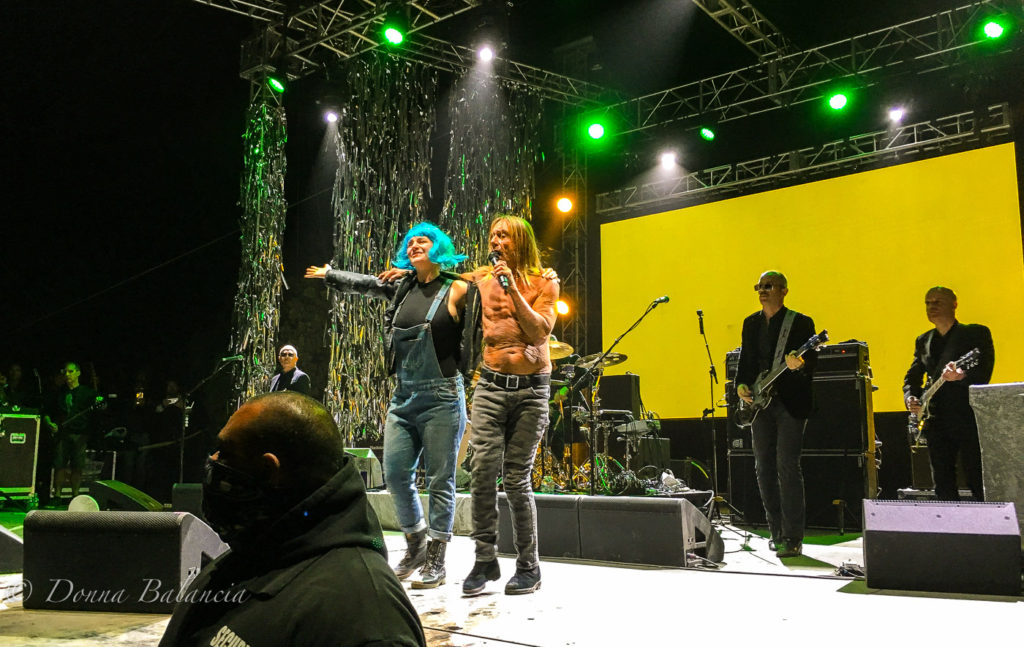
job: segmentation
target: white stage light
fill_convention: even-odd
[[[490,62],[494,57],[494,52],[492,48],[488,46],[484,46],[479,49],[478,54],[479,59],[484,62]]]
[[[676,153],[672,152],[663,152],[660,157],[660,163],[662,168],[666,170],[672,170],[676,165],[677,161],[677,157]]]
[[[893,107],[889,109],[888,116],[891,122],[900,122],[904,118],[905,112],[902,107]]]

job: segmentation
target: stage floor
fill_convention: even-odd
[[[862,581],[830,576],[837,562],[852,561],[860,564],[860,540],[829,546],[804,545],[806,556],[782,561],[768,551],[765,539],[728,526],[719,528],[726,543],[726,562],[719,571],[629,566],[604,563],[542,560],[542,587],[535,595],[504,596],[503,585],[515,570],[512,557],[501,557],[502,578],[477,597],[463,597],[460,586],[474,561],[472,540],[455,536],[447,554],[448,583],[434,590],[407,590],[421,618],[430,646],[535,645],[539,646],[634,645],[649,640],[670,640],[676,644],[698,639],[789,645],[809,641],[879,641],[890,645],[898,638],[910,638],[919,644],[951,645],[990,639],[1000,644],[1018,634],[1024,623],[1024,598],[868,590]],[[21,575],[0,576],[0,597],[8,599],[0,607],[0,645],[86,647],[103,645],[156,646],[166,625],[168,616],[23,610],[19,596],[8,597],[21,587]],[[392,562],[397,562],[405,547],[401,534],[389,531],[386,538]]]

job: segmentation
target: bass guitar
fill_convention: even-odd
[[[751,388],[753,401],[749,403],[741,399],[735,415],[735,423],[742,428],[750,427],[758,413],[769,406],[773,398],[775,382],[788,368],[784,362],[773,369],[767,369],[760,374]],[[797,357],[801,357],[807,352],[818,349],[830,340],[826,329],[814,335],[795,351]]]
[[[915,446],[920,445],[922,436],[927,420],[933,416],[930,410],[930,404],[935,394],[947,381],[940,375],[936,380],[927,382],[925,390],[920,399],[921,409],[919,414],[910,413],[908,421],[908,433],[911,440],[911,444]],[[977,364],[981,354],[979,348],[974,348],[954,362],[954,369],[968,370]]]

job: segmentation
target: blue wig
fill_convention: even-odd
[[[466,255],[456,253],[452,242],[448,235],[441,230],[435,225],[429,222],[422,222],[413,226],[404,237],[396,253],[393,263],[395,267],[402,269],[414,269],[407,253],[407,247],[411,238],[421,236],[426,237],[432,241],[432,246],[428,255],[430,260],[444,268],[449,269],[467,259]]]

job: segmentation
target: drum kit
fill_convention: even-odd
[[[551,383],[550,424],[538,448],[533,470],[533,489],[543,492],[592,490],[607,493],[617,493],[615,485],[623,474],[630,474],[630,459],[636,451],[640,440],[656,431],[657,421],[634,420],[632,411],[601,408],[600,381],[605,369],[627,361],[627,355],[620,353],[600,353],[579,357],[575,355],[573,347],[552,337],[549,343],[549,354],[556,367]],[[617,439],[625,441],[625,466],[609,453],[609,444],[613,431]],[[591,470],[591,464],[597,465],[597,470]]]

